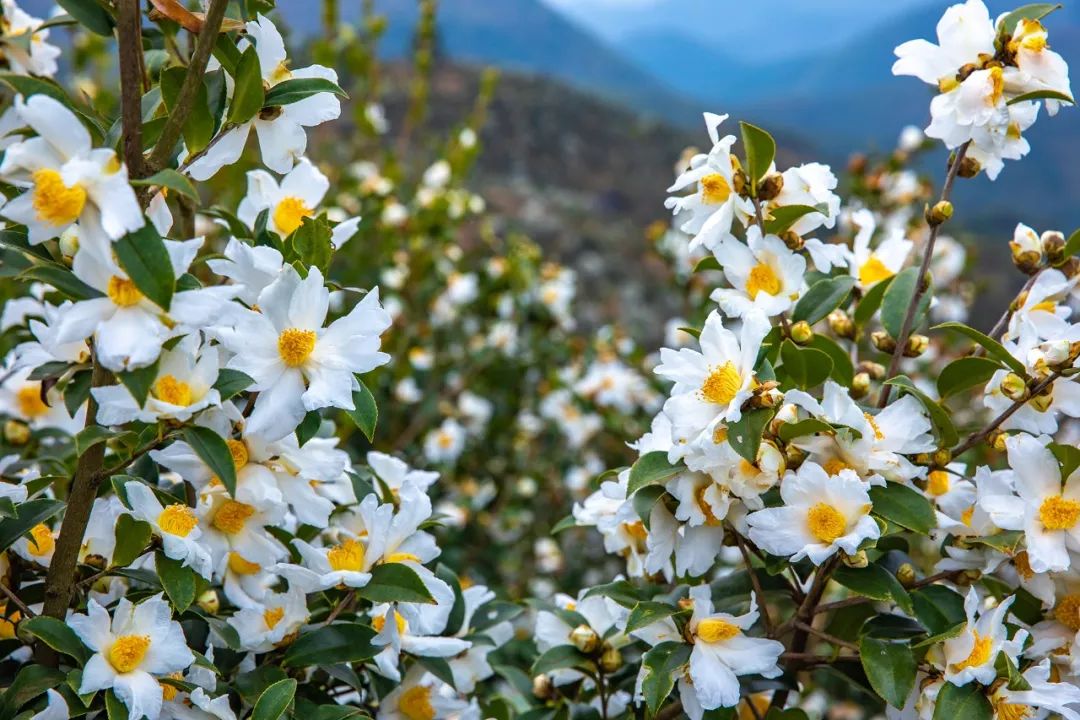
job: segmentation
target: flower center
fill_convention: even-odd
[[[385,558],[385,563],[395,563],[414,562],[419,563],[420,561],[418,556],[412,553],[402,552],[388,554]]]
[[[41,386],[39,382],[24,384],[17,392],[16,399],[18,408],[20,413],[24,418],[31,419],[39,417],[44,415],[48,412],[49,408],[41,398]]]
[[[719,445],[727,441],[728,437],[728,428],[724,425],[718,425],[714,430],[712,438],[714,444]]]
[[[68,225],[78,219],[86,203],[87,193],[80,185],[69,187],[65,185],[59,171],[43,167],[33,173],[32,178],[34,184],[33,205],[38,220],[54,226]]]
[[[237,471],[243,469],[249,461],[249,454],[246,445],[243,441],[234,439],[227,439],[226,443],[228,447],[235,467]]]
[[[732,638],[739,634],[740,628],[734,624],[718,618],[707,618],[698,623],[695,633],[697,637],[707,643],[715,643],[724,641]]]
[[[1035,573],[1031,567],[1028,552],[1025,550],[1016,554],[1013,558],[1013,563],[1019,575],[1025,580],[1030,580],[1034,577]]]
[[[157,518],[157,524],[163,532],[185,538],[198,525],[198,520],[191,508],[185,505],[177,503],[166,506]]]
[[[408,720],[434,720],[436,713],[431,701],[431,688],[421,685],[416,685],[403,692],[399,700],[398,709]]]
[[[729,404],[737,394],[742,383],[742,379],[733,362],[728,361],[723,366],[713,369],[703,383],[700,393],[707,402],[724,405]]]
[[[884,439],[884,435],[876,421],[873,415],[864,412],[864,416],[874,433],[875,439],[879,441]]]
[[[107,658],[112,667],[119,673],[124,674],[136,669],[142,662],[150,646],[151,640],[150,635],[125,635],[116,639],[108,651]]]
[[[1073,593],[1065,596],[1059,601],[1054,610],[1054,618],[1059,622],[1075,632],[1080,630],[1080,593]]]
[[[973,631],[974,643],[973,649],[967,658],[961,662],[954,665],[953,670],[958,672],[968,668],[981,666],[986,664],[990,658],[992,646],[992,638],[988,637],[981,637],[978,633]]]
[[[303,219],[313,215],[313,210],[306,205],[302,199],[294,196],[290,196],[282,199],[277,205],[273,214],[274,223],[285,236],[289,235],[302,225]]]
[[[871,257],[859,268],[859,281],[861,285],[868,286],[893,276],[894,274],[882,261],[872,254]]]
[[[279,354],[285,364],[291,367],[297,367],[305,363],[313,351],[316,343],[316,333],[312,330],[303,330],[295,328],[288,328],[281,332],[278,341]]]
[[[838,538],[845,534],[847,527],[846,519],[841,512],[834,507],[825,503],[817,503],[808,510],[807,517],[807,526],[810,533],[817,540],[825,544],[831,544]]]
[[[993,106],[1001,99],[1004,88],[1004,80],[1002,67],[990,67],[989,73],[991,88],[990,94],[987,98],[987,104]]]
[[[1047,530],[1068,530],[1073,528],[1080,519],[1080,502],[1059,496],[1052,496],[1045,499],[1041,505],[1038,512],[1040,521]]]
[[[632,522],[626,522],[622,523],[622,528],[626,533],[628,535],[636,541],[643,542],[647,539],[648,533],[642,521],[637,520]]]
[[[851,465],[839,458],[835,457],[825,462],[822,468],[831,476],[837,475],[844,470],[852,469]]]
[[[327,560],[333,570],[338,571],[344,571],[359,572],[363,570],[365,559],[365,546],[360,542],[352,539],[348,539],[332,548],[327,553]]]
[[[275,608],[268,608],[263,613],[263,618],[266,625],[269,629],[274,629],[284,616],[284,608],[280,607]]]
[[[164,678],[158,680],[160,686],[162,691],[163,700],[167,702],[174,700],[179,692],[178,688],[170,683],[163,682]],[[166,678],[179,681],[183,681],[183,675],[178,672],[166,676]]]
[[[106,292],[108,296],[114,304],[120,307],[130,307],[136,304],[142,299],[143,295],[137,288],[134,282],[129,279],[123,278],[117,276],[113,276],[109,279]]]
[[[702,196],[704,203],[712,205],[724,203],[729,197],[731,192],[730,185],[723,175],[716,173],[703,176],[700,181]]]
[[[928,476],[927,491],[932,495],[936,497],[946,494],[950,488],[950,480],[948,472],[943,470],[932,470]]]
[[[746,285],[746,292],[752,300],[756,299],[759,292],[764,292],[768,295],[774,296],[779,294],[781,290],[781,283],[780,279],[772,267],[766,263],[757,263],[751,270]]]
[[[394,618],[397,629],[399,635],[404,635],[408,625],[407,621],[400,613],[394,610]],[[386,622],[385,615],[380,615],[372,618],[372,625],[376,631],[381,633],[385,626]]]
[[[7,605],[0,606],[0,640],[11,640],[16,638],[16,624],[21,620],[21,612],[15,611],[8,615],[4,615],[7,611]]]
[[[715,515],[711,506],[705,497],[705,494],[710,486],[706,486],[699,487],[695,492],[695,498],[700,509],[705,516],[705,524],[711,526],[717,526],[721,524],[721,520]]]
[[[27,549],[30,554],[36,557],[41,557],[49,555],[53,550],[55,546],[55,540],[51,529],[46,524],[37,524],[30,531],[31,538],[27,545]]]
[[[191,386],[170,374],[165,374],[156,381],[152,390],[154,397],[163,402],[180,407],[191,405],[193,398]]]
[[[214,527],[226,534],[235,534],[242,531],[247,520],[254,514],[255,510],[252,506],[229,499],[225,501],[215,514],[212,523]]]
[[[1001,700],[997,700],[993,705],[995,716],[998,720],[1023,720],[1031,714],[1031,707],[1026,705],[1011,703]]]

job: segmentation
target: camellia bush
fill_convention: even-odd
[[[1069,318],[1080,271],[1080,237],[1018,225],[1006,251],[1028,282],[985,334],[966,323],[973,292],[963,245],[947,234],[954,185],[990,181],[1029,150],[1023,134],[1039,116],[1073,104],[1067,68],[1046,39],[1055,5],[1029,5],[993,19],[980,0],[948,8],[937,28],[937,44],[917,39],[899,46],[894,71],[932,85],[931,125],[905,131],[893,156],[852,162],[850,198],[842,202],[835,173],[817,162],[778,170],[774,138],[747,122],[725,136],[726,116],[705,115],[711,149],[688,159],[669,191],[675,225],[658,240],[687,292],[687,319],[674,319],[650,380],[637,371],[643,352],[615,329],[590,339],[573,334],[573,272],[543,260],[526,240],[499,241],[464,222],[484,209],[464,186],[481,112],[414,175],[393,155],[335,158],[333,183],[306,155],[346,99],[333,66],[292,62],[266,2],[210,0],[198,14],[171,0],[62,0],[63,13],[41,20],[4,1],[2,82],[11,100],[0,119],[4,366],[0,386],[4,457],[0,461],[0,718],[306,718],[785,718],[871,716],[957,720],[1080,719],[1080,574],[1080,452],[1071,418],[1080,416],[1080,336]],[[111,51],[118,73],[70,90],[57,82],[60,32],[74,32],[81,66]],[[370,57],[338,38],[319,41],[312,56],[341,61],[372,83]],[[377,99],[364,96],[353,115],[368,147],[378,147],[386,118]],[[916,156],[942,154],[949,153],[939,194],[912,167]],[[434,6],[424,3],[415,64],[428,67]],[[638,456],[631,466],[600,472],[627,439]],[[421,120],[427,90],[418,82],[406,122]],[[613,557],[587,568],[585,538]],[[558,579],[561,541],[576,569]],[[648,433],[629,434],[642,413],[654,414]]]

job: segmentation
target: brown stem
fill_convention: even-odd
[[[356,598],[356,594],[355,590],[350,590],[346,596],[336,605],[328,616],[323,625],[330,625],[340,615],[353,604]]]
[[[824,594],[829,580],[839,561],[839,555],[833,555],[825,564],[820,567],[815,575],[813,582],[802,603],[796,611],[793,621],[797,624],[809,625],[812,621],[816,607]],[[805,653],[809,639],[810,633],[803,627],[796,626],[792,641],[790,652],[799,655]],[[789,690],[785,688],[776,691],[770,703],[770,708],[783,708],[787,701]]]
[[[815,615],[840,609],[873,601],[869,598],[864,596],[854,596],[842,600],[820,605],[815,609]],[[942,572],[929,576],[910,585],[907,589],[916,589],[930,585],[942,580],[951,580],[963,574],[963,570],[952,570]]]
[[[211,53],[219,33],[229,0],[212,0],[200,32],[182,84],[176,99],[174,108],[168,117],[148,162],[150,172],[154,172],[163,167],[180,137],[182,129],[192,110],[198,89],[202,82]],[[128,3],[136,0],[123,0]]]
[[[31,611],[29,607],[15,594],[13,590],[9,588],[0,581],[0,592],[19,609],[24,618],[31,618],[35,616],[35,613]]]
[[[814,636],[826,642],[857,652],[859,651],[859,646],[832,635],[816,628],[812,624],[801,621],[795,621],[795,628],[804,630]]]
[[[757,599],[762,619],[766,628],[766,632],[771,638],[774,628],[768,609],[764,593],[757,574],[753,566],[750,556],[743,539],[738,532],[732,529],[734,536],[747,568],[752,586]]]
[[[1012,405],[995,418],[990,424],[981,430],[971,435],[953,450],[951,454],[955,457],[972,448],[980,443],[1028,402],[1030,398],[1036,396],[1048,387],[1061,376],[1062,370],[1056,370],[1049,376],[1031,388],[1028,398],[1021,401],[1014,401]]]
[[[143,93],[141,14],[139,0],[118,0],[117,30],[120,78],[121,86],[121,114],[124,160],[131,178],[145,177],[146,168],[142,144],[142,121],[141,100]]]
[[[991,338],[996,340],[1002,333],[1005,329],[1014,311],[1013,304],[1025,293],[1029,291],[1041,273],[1041,272],[1030,276],[1025,284],[1014,300],[1005,311],[988,334]],[[975,349],[973,356],[980,356],[985,350],[981,345]]]
[[[926,279],[941,223],[931,225],[920,268],[915,291],[907,309],[886,374],[886,380],[895,377],[908,340],[912,332],[916,313],[922,298],[929,286]],[[960,146],[950,162],[939,202],[948,202],[961,164],[970,144],[969,141]],[[885,408],[890,397],[891,385],[883,384],[880,394],[877,408]]]

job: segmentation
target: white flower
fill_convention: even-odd
[[[255,305],[260,293],[278,278],[282,271],[283,261],[281,253],[272,247],[252,245],[231,237],[223,253],[224,258],[210,258],[206,264],[216,273],[232,280],[237,291],[238,299],[250,306]]]
[[[396,495],[407,485],[409,485],[426,492],[429,487],[438,480],[439,476],[437,472],[414,469],[398,458],[381,452],[371,451],[366,456],[367,462],[377,477]]]
[[[783,171],[783,187],[780,193],[768,206],[767,212],[781,206],[800,205],[811,207],[826,206],[824,211],[808,213],[797,220],[790,229],[800,235],[807,235],[822,227],[833,229],[840,210],[841,201],[834,191],[838,183],[829,166],[819,163],[808,163]]]
[[[273,171],[284,174],[291,170],[296,160],[304,155],[307,144],[306,127],[312,127],[337,118],[340,114],[340,101],[334,93],[322,92],[264,113],[257,113],[252,119],[228,132],[188,167],[188,172],[193,179],[201,181],[209,179],[223,167],[238,162],[253,126],[258,137],[263,163]],[[334,70],[318,65],[290,71],[283,39],[275,26],[260,13],[255,21],[246,23],[246,33],[253,43],[258,56],[263,84],[269,89],[283,81],[295,78],[322,78],[337,83],[337,75]],[[242,51],[248,46],[245,42],[237,46]]]
[[[975,588],[970,587],[964,603],[966,618],[965,626],[960,634],[945,640],[942,645],[933,647],[929,655],[930,661],[944,673],[944,678],[953,685],[962,686],[973,681],[989,686],[997,676],[995,664],[999,654],[1003,652],[1015,664],[1027,636],[1026,631],[1020,630],[1012,640],[1008,639],[1008,630],[1004,624],[1007,613],[1015,598],[1011,596],[1005,599],[990,612],[978,612],[980,604],[979,595]]]
[[[784,506],[756,511],[747,516],[750,539],[768,553],[779,556],[791,556],[793,562],[807,557],[818,566],[839,550],[853,555],[865,539],[878,539],[881,530],[869,513],[872,506],[865,483],[852,471],[844,470],[832,477],[816,463],[806,462],[795,472],[789,472],[779,487]]]
[[[911,75],[939,88],[943,83],[947,86],[955,80],[954,75],[966,64],[976,62],[981,54],[993,56],[996,31],[988,10],[981,0],[967,0],[967,2],[950,6],[937,24],[938,46],[922,39],[907,41],[895,49],[898,59],[891,68],[894,75]]]
[[[316,208],[322,201],[329,187],[329,180],[307,158],[300,158],[296,165],[287,173],[280,183],[266,171],[256,170],[247,172],[248,190],[237,210],[237,217],[253,229],[257,218],[264,209],[268,211],[267,228],[285,239],[303,224],[304,218],[314,217]]]
[[[48,42],[50,29],[38,30],[44,21],[25,12],[12,0],[3,0],[2,6],[3,22],[3,34],[0,38],[3,56],[12,72],[19,75],[33,75],[51,77],[57,73],[57,59],[61,53],[60,48]]]
[[[713,291],[711,297],[728,316],[742,317],[751,312],[760,312],[767,316],[777,315],[790,309],[801,293],[806,269],[806,259],[788,249],[780,238],[774,235],[762,235],[760,228],[755,225],[747,229],[746,245],[730,235],[716,245],[714,253],[733,289],[719,288]]]
[[[376,716],[377,720],[441,720],[447,718],[457,718],[461,720],[471,720],[480,718],[479,713],[472,714],[470,706],[467,702],[459,698],[453,690],[441,680],[428,673],[420,664],[416,664],[409,670],[401,684],[396,687],[380,700]]]
[[[286,550],[263,529],[267,526],[278,526],[285,512],[280,493],[274,485],[261,481],[238,483],[235,498],[231,497],[222,485],[212,486],[199,495],[196,511],[203,534],[203,544],[210,552],[215,572],[221,575],[234,552],[247,562],[261,566],[272,565],[286,554]]]
[[[871,251],[870,242],[876,228],[876,222],[871,211],[863,209],[853,213],[852,221],[858,228],[849,262],[851,275],[856,278],[859,287],[866,290],[881,281],[890,278],[900,271],[912,247],[911,241],[905,239],[901,231],[888,231],[886,239]]]
[[[24,100],[21,95],[15,98],[15,107],[23,122],[37,132],[38,136],[16,143],[6,149],[0,172],[5,180],[28,190],[7,203],[2,210],[4,217],[27,226],[29,243],[36,244],[58,236],[75,223],[79,225],[80,235],[101,254],[108,243],[142,227],[145,221],[133,191],[128,182],[127,170],[111,149],[93,149],[90,134],[73,113],[56,100],[41,93]]]
[[[69,617],[67,623],[94,653],[84,667],[79,694],[86,694],[110,688],[127,707],[129,720],[137,720],[142,717],[157,718],[162,704],[163,690],[156,677],[182,671],[195,660],[187,645],[181,626],[172,619],[170,605],[158,594],[135,606],[125,598],[120,599],[111,619],[107,611],[92,598],[88,602],[86,615],[75,614]]]
[[[67,410],[62,392],[54,388],[49,389],[43,398],[41,381],[28,380],[33,368],[27,367],[17,370],[9,371],[0,386],[0,413],[22,421],[34,429],[47,428],[55,428],[71,434],[78,432],[83,427],[83,413],[81,409],[72,417]]]
[[[150,488],[142,482],[130,481],[123,486],[134,517],[147,523],[162,540],[165,555],[191,568],[204,577],[209,579],[211,575],[211,555],[198,541],[202,534],[195,510],[185,504],[178,502],[163,506]]]
[[[318,268],[312,267],[304,279],[289,265],[277,280],[265,289],[258,298],[259,311],[243,310],[237,312],[233,327],[219,326],[213,330],[219,340],[234,354],[226,366],[245,373],[255,380],[250,389],[259,393],[254,409],[247,423],[246,432],[263,435],[267,440],[276,440],[292,432],[309,411],[331,406],[353,411],[352,393],[360,387],[354,374],[367,372],[387,362],[390,356],[378,351],[380,343],[379,335],[389,327],[390,319],[379,303],[378,290],[372,290],[345,316],[323,328],[329,305],[329,293]]]
[[[243,608],[227,620],[240,637],[242,649],[260,653],[268,652],[284,642],[287,637],[299,631],[309,618],[305,596],[299,589],[291,588],[285,593],[267,593],[261,606]]]
[[[439,427],[431,431],[425,436],[423,444],[424,454],[428,461],[434,463],[453,463],[462,452],[466,438],[465,428],[456,420],[452,418],[445,418]]]
[[[385,604],[375,606],[372,611],[372,625],[378,633],[372,640],[373,645],[385,647],[374,658],[381,675],[400,681],[401,677],[398,667],[401,653],[407,653],[414,656],[448,658],[458,655],[471,647],[472,643],[461,638],[440,636],[445,629],[454,603],[454,598],[452,590],[448,597],[439,599],[436,604],[401,603],[397,607]]]

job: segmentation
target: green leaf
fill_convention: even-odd
[[[128,371],[115,373],[117,377],[128,390],[140,408],[143,406],[157,378],[159,362],[155,362],[148,366]]]
[[[129,716],[129,711],[123,702],[118,698],[113,690],[109,689],[105,694],[105,699],[106,715],[109,720],[127,720]]]
[[[909,267],[898,273],[884,294],[881,307],[881,322],[886,331],[894,338],[899,338],[904,320],[919,286],[919,267]],[[913,318],[911,330],[917,328],[925,315],[930,303],[932,293],[929,287],[920,297],[919,306]]]
[[[994,716],[994,710],[982,686],[975,682],[970,682],[963,686],[959,686],[946,682],[938,693],[934,710],[933,720],[992,720]]]
[[[786,339],[781,346],[780,354],[782,362],[780,369],[799,387],[805,389],[814,387],[824,382],[829,377],[833,370],[833,360],[827,353],[808,347],[801,347]]]
[[[984,385],[1002,366],[998,361],[989,358],[977,357],[962,357],[950,363],[944,367],[938,377],[937,384],[938,393],[943,400],[975,387]]]
[[[322,417],[318,410],[314,410],[306,413],[296,430],[296,434],[298,445],[302,447],[312,438],[316,435],[320,428],[322,423]]]
[[[158,552],[155,557],[155,563],[156,571],[167,596],[176,610],[181,613],[185,611],[195,599],[196,585],[196,575],[192,569],[183,565],[181,561],[169,558],[162,552]]]
[[[640,629],[680,612],[679,608],[667,603],[647,601],[643,601],[636,604],[629,614],[625,631],[627,633]]]
[[[1080,228],[1071,234],[1067,240],[1063,253],[1064,260],[1080,252]]]
[[[999,677],[1007,678],[1007,688],[1011,691],[1028,691],[1032,689],[1031,685],[1023,676],[1014,662],[1004,651],[1000,651],[995,661],[995,669],[997,670]]]
[[[910,592],[916,617],[923,626],[932,634],[939,634],[947,631],[958,624],[965,622],[964,597],[958,593],[942,585],[930,585]]]
[[[255,116],[264,105],[264,91],[260,63],[254,46],[248,46],[242,53],[236,68],[233,98],[227,114],[227,122],[231,124],[242,124],[247,122]]]
[[[775,141],[769,133],[762,129],[746,122],[740,122],[740,126],[746,159],[746,169],[750,182],[751,192],[755,194],[757,185],[768,171],[775,157],[776,147]]]
[[[344,99],[348,98],[347,93],[335,83],[325,78],[293,78],[274,85],[266,94],[263,103],[264,107],[280,106],[294,103],[316,94],[323,93],[331,93]]]
[[[93,446],[100,443],[106,442],[116,434],[107,428],[97,425],[91,425],[78,432],[75,436],[74,443],[76,455],[82,455]]]
[[[693,272],[697,273],[708,270],[716,271],[720,271],[723,269],[718,259],[713,255],[708,255],[699,261],[694,268]]]
[[[1075,104],[1074,99],[1070,96],[1064,93],[1058,91],[1047,89],[1033,91],[1019,95],[1008,100],[1006,104],[1011,105],[1017,104],[1022,102],[1042,100],[1055,100],[1071,104]]]
[[[27,664],[20,669],[14,679],[0,697],[0,718],[11,718],[19,708],[43,694],[48,690],[56,687],[65,681],[66,675],[61,671],[36,664]]]
[[[956,322],[946,322],[933,327],[932,330],[950,330],[964,335],[984,348],[988,355],[998,359],[1016,373],[1022,377],[1026,376],[1026,369],[1023,363],[1014,357],[997,341],[983,333],[962,323]]]
[[[621,606],[633,609],[643,598],[638,588],[626,580],[619,580],[590,588],[585,594],[585,598],[596,596],[608,597]]]
[[[182,133],[189,153],[195,153],[205,148],[213,137],[215,129],[215,119],[211,114],[209,100],[209,91],[205,82],[199,82],[196,87],[196,91],[191,103],[190,110],[182,128]],[[160,83],[162,98],[169,113],[176,112],[178,96],[187,74],[186,68],[174,67],[162,71]]]
[[[916,678],[917,664],[909,644],[864,636],[860,641],[859,646],[861,663],[872,688],[890,705],[898,709],[903,708],[912,689]]]
[[[0,551],[5,550],[35,526],[46,521],[58,513],[65,506],[65,502],[46,498],[40,498],[22,503],[16,506],[17,517],[7,518],[0,520]]]
[[[366,586],[358,590],[358,595],[375,603],[405,602],[434,603],[435,600],[417,573],[406,564],[390,562],[376,566],[371,573],[372,577]]]
[[[160,236],[152,223],[147,222],[141,229],[126,235],[114,242],[112,246],[120,265],[142,294],[164,310],[168,312],[175,287],[175,275],[169,254]]]
[[[642,658],[642,677],[641,690],[650,713],[656,713],[673,689],[677,671],[688,661],[691,648],[680,642],[662,642],[650,649]]]
[[[148,523],[136,519],[128,514],[121,514],[115,526],[115,538],[116,542],[111,565],[122,567],[130,566],[146,550],[151,538],[151,528]]]
[[[666,451],[652,451],[642,456],[631,466],[627,489],[627,496],[632,495],[643,487],[659,484],[680,472],[681,468],[668,462]]]
[[[895,279],[895,275],[878,282],[865,292],[862,298],[857,304],[853,315],[853,319],[857,327],[863,327],[870,321],[881,306],[885,292],[889,289]]]
[[[632,504],[635,511],[641,519],[645,527],[649,527],[651,513],[653,508],[656,503],[666,492],[662,485],[654,485],[645,487],[632,495]]]
[[[762,440],[763,432],[772,418],[774,413],[772,409],[762,408],[744,412],[739,421],[728,425],[728,440],[732,447],[741,457],[753,464],[757,462],[757,454]]]
[[[251,720],[279,720],[286,712],[293,701],[297,686],[297,680],[290,678],[286,678],[271,685],[260,695],[252,711]]]
[[[855,370],[850,354],[835,341],[823,334],[816,333],[807,346],[825,353],[833,360],[832,378],[846,387],[850,387],[853,381]]]
[[[792,322],[805,321],[812,325],[823,319],[840,306],[845,303],[855,283],[855,279],[850,276],[841,276],[833,278],[825,278],[812,285],[796,304],[792,314]]]
[[[72,657],[81,664],[85,664],[91,654],[73,630],[63,622],[47,616],[40,615],[33,618],[23,620],[19,625],[20,631],[29,633],[56,651]]]
[[[131,184],[137,186],[154,186],[167,189],[198,202],[199,196],[194,186],[188,178],[175,170],[170,168],[166,168],[147,178],[130,180]]]
[[[858,594],[878,601],[894,603],[907,613],[911,614],[914,610],[910,596],[895,576],[885,568],[879,565],[873,564],[861,569],[845,567],[838,567],[832,578],[839,584]]]
[[[377,632],[368,625],[353,622],[325,625],[311,632],[302,635],[290,645],[283,659],[283,664],[287,667],[301,667],[366,661],[375,656],[382,648],[372,645],[371,641]]]
[[[68,269],[52,263],[31,266],[18,274],[17,279],[30,282],[35,281],[42,282],[52,286],[69,298],[76,301],[102,297],[102,293],[88,285],[79,279]]]
[[[373,441],[378,418],[378,408],[373,395],[361,378],[357,374],[356,379],[360,386],[359,390],[354,391],[352,395],[354,409],[346,411],[348,415],[369,441]]]
[[[959,437],[950,415],[940,404],[917,388],[911,380],[906,375],[900,375],[885,382],[888,384],[899,388],[917,398],[928,412],[932,426],[941,446],[947,448],[955,446],[959,442]]]
[[[1080,448],[1075,446],[1052,443],[1048,446],[1058,461],[1061,468],[1061,479],[1068,479],[1080,465]]]
[[[831,435],[835,433],[835,428],[827,422],[814,418],[810,418],[805,420],[793,423],[785,423],[781,426],[778,434],[781,440],[786,443],[798,437],[822,433]]]
[[[531,669],[532,676],[539,675],[561,669],[570,668],[586,668],[591,664],[587,656],[572,645],[558,645],[543,653],[534,663]]]
[[[802,205],[787,205],[769,209],[769,218],[765,221],[765,229],[768,234],[780,235],[788,230],[804,216],[813,213],[819,213],[828,216],[827,212],[818,207]]]
[[[1004,16],[999,24],[999,34],[1004,34],[1011,37],[1021,20],[1039,20],[1064,6],[1059,3],[1035,3],[1022,6]]]
[[[213,386],[219,393],[221,402],[230,399],[254,384],[254,379],[242,372],[237,370],[226,368],[222,368],[219,372],[218,376]]]
[[[1001,531],[994,534],[985,536],[964,538],[968,542],[986,546],[1011,556],[1019,550],[1025,536],[1024,531]]]
[[[115,24],[111,15],[95,0],[56,0],[57,4],[66,11],[69,15],[95,34],[111,38]]]
[[[325,273],[329,266],[333,251],[331,240],[331,229],[323,214],[316,218],[304,217],[301,226],[294,231],[291,237],[292,246],[302,263],[307,266],[315,266]]]
[[[896,483],[889,483],[884,486],[875,486],[870,489],[869,493],[873,506],[872,513],[906,529],[922,534],[927,535],[936,525],[936,518],[934,510],[928,499],[920,492]]]
[[[231,496],[235,496],[236,485],[237,481],[235,463],[228,445],[225,440],[214,431],[208,428],[197,426],[189,426],[182,431],[183,440],[188,443],[199,457],[208,465],[212,473],[219,478]]]
[[[549,535],[555,535],[563,531],[577,526],[576,518],[572,514],[564,517],[553,526],[549,532]]]

